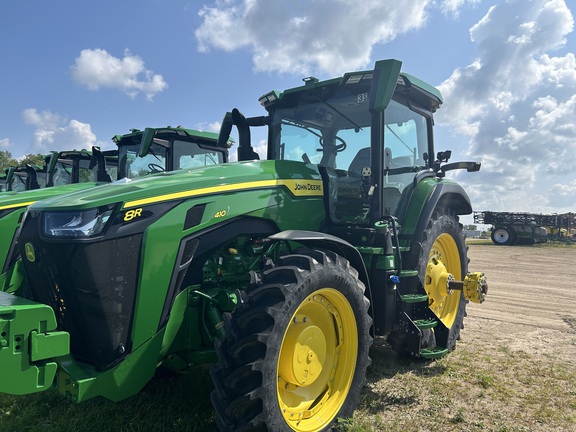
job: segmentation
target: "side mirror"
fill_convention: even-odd
[[[145,130],[143,133],[138,152],[139,157],[145,157],[148,153],[154,139],[155,134],[157,129],[151,128],[145,128]]]
[[[234,121],[231,112],[227,112],[224,117],[220,129],[217,142],[217,147],[228,147],[227,143],[230,137]]]

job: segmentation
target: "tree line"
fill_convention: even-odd
[[[34,166],[38,166],[42,167],[44,164],[44,157],[40,154],[27,154],[22,158],[18,159],[14,158],[10,152],[6,150],[0,150],[0,173],[3,173],[6,168],[29,164]]]

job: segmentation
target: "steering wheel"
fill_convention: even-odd
[[[152,173],[163,172],[165,171],[164,167],[154,163],[149,163],[148,166],[149,169]]]

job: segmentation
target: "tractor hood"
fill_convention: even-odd
[[[270,188],[284,186],[296,196],[322,195],[321,177],[315,165],[291,161],[255,161],[237,162],[211,166],[185,171],[168,172],[130,181],[125,179],[88,190],[84,190],[42,201],[32,206],[30,211],[54,210],[79,210],[121,203],[121,208],[125,209],[207,195],[231,193],[245,190]]]
[[[77,184],[72,184],[40,189],[17,192],[5,192],[0,195],[0,212],[4,210],[16,209],[22,207],[28,206],[38,201],[66,194],[77,191],[91,188],[96,186],[96,183],[75,183]]]

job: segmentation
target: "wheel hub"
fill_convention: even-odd
[[[317,326],[309,323],[307,317],[296,316],[286,335],[284,343],[294,348],[286,350],[283,350],[279,365],[279,371],[282,378],[286,383],[301,386],[311,385],[320,375],[326,358],[327,349],[326,342],[326,338],[322,330]]]
[[[449,287],[450,282],[455,280],[454,276],[448,272],[444,263],[435,257],[432,257],[429,262],[427,268],[425,284],[425,288],[430,297],[437,299],[446,297],[454,292]]]

